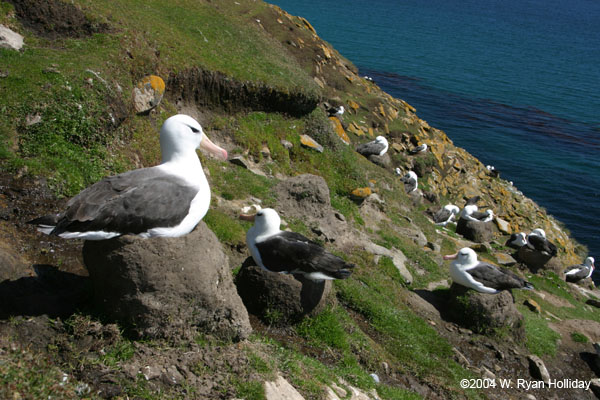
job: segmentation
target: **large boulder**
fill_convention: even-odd
[[[331,281],[327,280],[317,282],[305,278],[301,275],[289,275],[266,271],[254,264],[250,257],[244,264],[237,275],[235,282],[237,286],[238,292],[249,312],[257,316],[269,324],[282,324],[296,322],[306,315],[316,315],[326,306],[331,288]]]
[[[507,332],[517,339],[524,338],[523,317],[515,306],[512,294],[508,291],[502,291],[497,294],[493,294],[481,293],[458,284],[453,283],[448,293],[448,299],[447,303],[448,311],[448,316],[455,322],[464,327],[483,334],[493,334],[503,332]]]
[[[190,234],[177,238],[159,238],[143,239],[132,235],[103,241],[85,241],[83,249],[84,262],[89,271],[90,279],[94,290],[93,297],[94,304],[103,315],[124,325],[134,336],[148,338],[188,339],[194,336],[197,330],[224,339],[240,340],[247,338],[251,331],[248,314],[236,291],[226,257],[216,236],[202,221]]]
[[[461,235],[467,239],[477,243],[483,243],[490,242],[494,238],[494,234],[496,230],[494,223],[492,221],[486,222],[468,220],[461,218],[457,221],[456,233]]]

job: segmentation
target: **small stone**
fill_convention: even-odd
[[[35,114],[31,115],[31,114],[26,116],[26,126],[29,126],[40,123],[42,120],[42,118],[40,114]]]
[[[235,165],[241,166],[242,167],[246,169],[249,169],[250,167],[249,163],[247,159],[241,156],[236,156],[229,159],[229,162]]]
[[[323,151],[323,146],[321,145],[312,138],[306,134],[302,134],[300,138],[301,142],[302,145],[306,147],[317,151],[322,153]]]
[[[346,398],[347,396],[347,391],[339,386],[335,383],[331,383],[330,388],[341,398]]]
[[[483,365],[481,368],[482,374],[484,378],[492,380],[496,378],[495,374],[485,367]]]
[[[586,304],[590,305],[597,308],[600,308],[600,301],[593,299],[588,299],[586,302]]]
[[[541,308],[539,304],[535,301],[531,299],[527,299],[524,301],[524,305],[525,305],[532,311],[539,314],[540,312],[541,314]]]
[[[380,380],[377,374],[373,373],[370,374],[370,375],[372,379],[373,379],[375,383],[380,383]]]
[[[328,118],[332,121],[333,128],[337,135],[344,143],[348,145],[351,143],[349,138],[342,125],[340,120],[337,117],[333,116]]]
[[[133,97],[134,107],[137,113],[146,113],[158,106],[162,99],[165,91],[165,83],[161,77],[154,75],[149,75],[141,79],[133,90]]]
[[[510,234],[512,233],[512,229],[510,228],[510,224],[506,221],[498,217],[495,217],[495,222],[500,232],[504,234]]]
[[[293,144],[290,142],[284,139],[283,138],[280,142],[283,146],[285,148],[289,150],[293,148]]]
[[[157,366],[146,366],[142,368],[141,372],[144,377],[147,381],[155,379],[161,376],[161,368]]]
[[[534,355],[529,355],[527,358],[529,362],[530,371],[532,378],[539,379],[547,383],[550,381],[550,376],[546,367],[542,360],[538,356]]]
[[[339,212],[335,212],[334,214],[337,219],[343,222],[347,221],[346,220],[345,216]]]
[[[271,154],[270,150],[267,146],[263,146],[261,150],[261,155],[266,158],[270,158]]]
[[[161,375],[161,381],[164,383],[172,386],[181,384],[185,379],[175,366],[172,365],[167,368]]]
[[[3,25],[0,25],[0,48],[16,50],[21,50],[24,44],[24,40],[23,36],[15,32]]]
[[[457,349],[456,348],[452,348],[453,353],[455,354],[455,358],[458,363],[464,367],[469,367],[471,364],[469,360]]]
[[[373,193],[370,187],[361,187],[363,188],[359,188],[352,190],[351,195],[353,198],[360,199],[364,200],[365,199]]]

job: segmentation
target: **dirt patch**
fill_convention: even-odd
[[[600,341],[600,323],[595,321],[587,320],[574,319],[572,320],[566,320],[559,323],[549,323],[549,327],[558,333],[561,334],[564,345],[575,344],[571,338],[571,334],[577,332],[585,335],[592,343]]]
[[[96,33],[106,32],[110,29],[108,24],[94,21],[87,17],[82,10],[70,3],[66,3],[59,0],[8,0],[14,5],[17,16],[23,25],[40,35],[51,39],[55,39],[61,37],[84,37]]]
[[[534,293],[552,305],[557,307],[561,307],[574,308],[575,306],[567,300],[563,298],[561,298],[557,296],[544,291],[534,291]]]

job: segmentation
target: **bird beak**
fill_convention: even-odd
[[[456,259],[458,255],[458,251],[457,253],[451,255],[447,255],[443,256],[443,259],[446,260]]]
[[[239,217],[239,219],[252,222],[255,220],[256,214],[240,214]]]
[[[204,134],[199,147],[214,155],[218,158],[224,161],[227,160],[228,156],[227,151],[213,143],[205,134]]]

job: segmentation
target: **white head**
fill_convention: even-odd
[[[522,246],[526,245],[527,244],[526,235],[524,232],[521,232],[516,234],[516,238],[514,240],[515,244]]]
[[[380,150],[379,156],[381,156],[387,152],[388,148],[388,142],[386,138],[382,136],[377,136],[375,140],[375,142],[379,143],[384,145],[384,148],[381,152]]]
[[[336,114],[341,115],[343,114],[345,110],[343,106],[340,106],[337,111]]]
[[[402,171],[398,166],[395,170],[396,175],[401,175],[402,173]]]
[[[266,234],[270,235],[279,232],[280,228],[281,220],[278,214],[274,209],[269,208],[265,208],[260,210],[254,215],[240,215],[240,219],[251,221],[254,221],[253,231],[256,236],[260,236]]]
[[[594,263],[595,261],[593,257],[587,257],[584,262],[584,266],[585,265],[588,267],[594,268],[595,267]]]
[[[201,147],[219,158],[225,160],[227,159],[227,151],[214,144],[206,137],[200,124],[193,118],[189,116],[181,114],[177,114],[167,119],[163,124],[160,131],[160,141],[162,157],[162,163],[164,163],[182,158],[197,157],[195,150]]]
[[[477,254],[471,248],[465,247],[461,249],[456,253],[452,255],[443,256],[443,260],[451,260],[449,259],[456,260],[452,264],[460,269],[465,269],[472,266],[478,262]]]
[[[544,238],[545,240],[546,236],[545,232],[544,230],[540,228],[536,228],[529,234],[533,236],[538,236]]]

